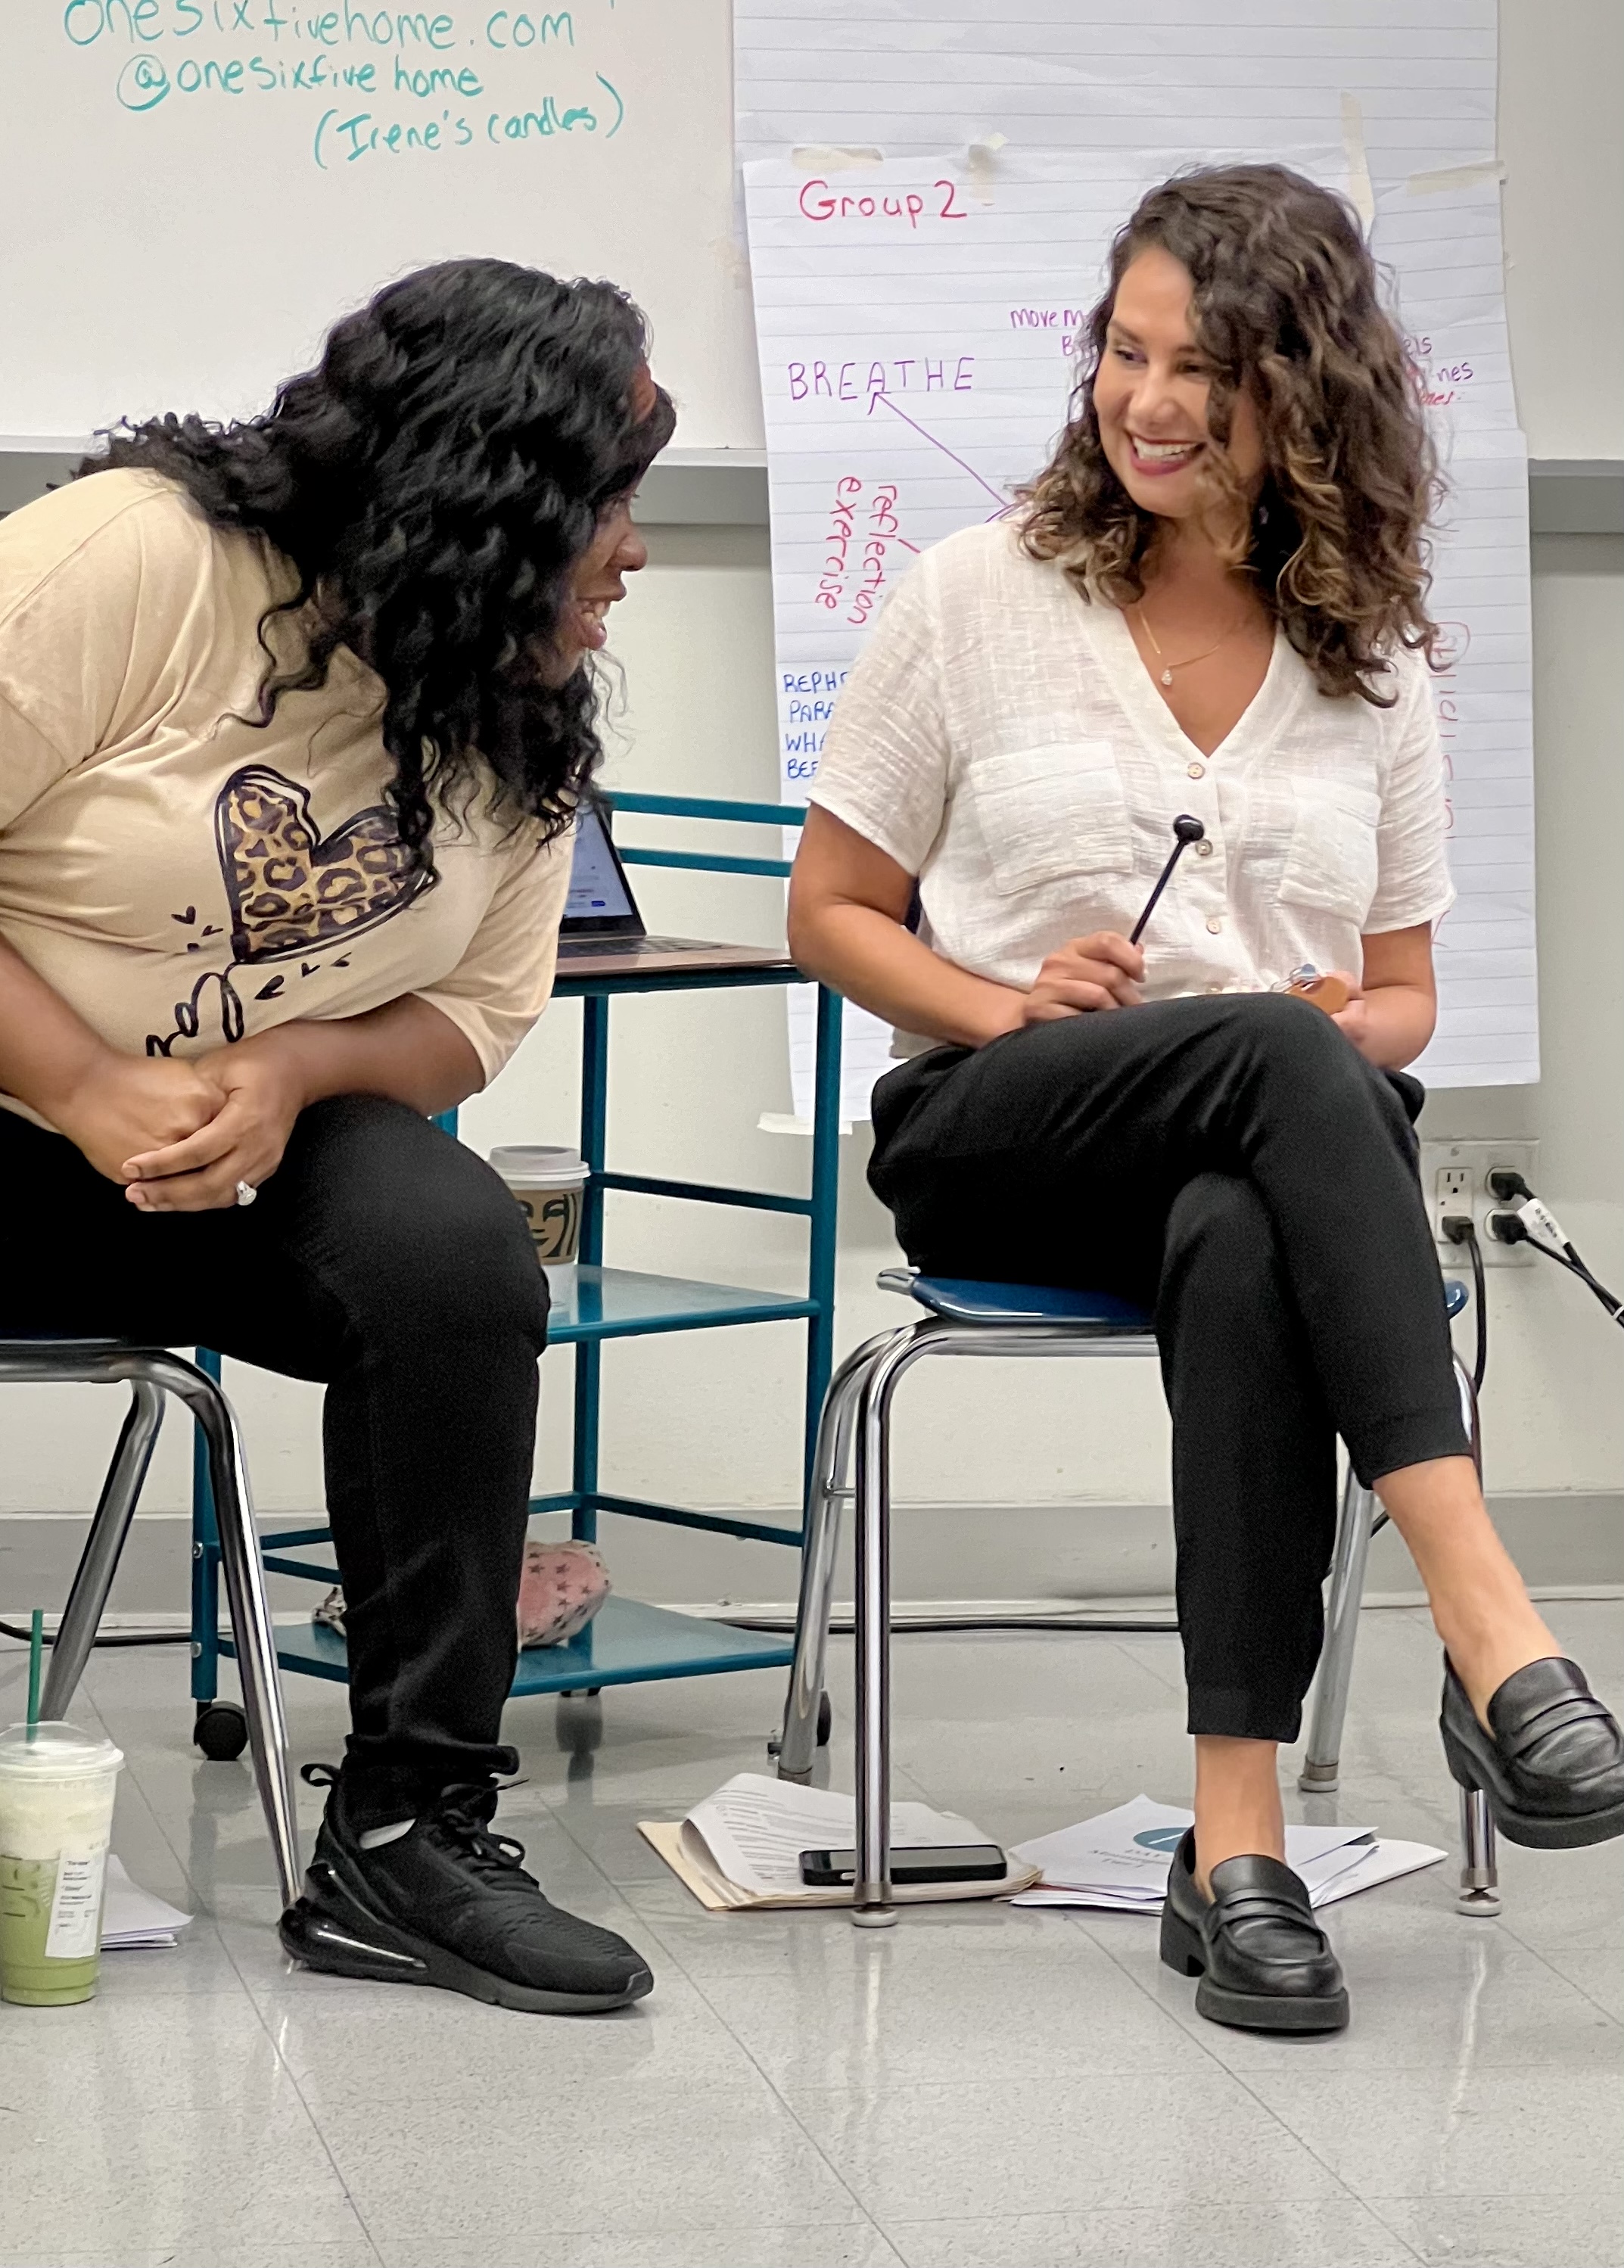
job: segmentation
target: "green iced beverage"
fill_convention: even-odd
[[[66,2005],[88,1999],[96,1992],[106,1863],[121,1753],[113,1745],[64,1723],[47,1723],[0,1733],[0,1999],[29,2005]]]
[[[0,1858],[0,1998],[30,2005],[69,2004],[90,1999],[95,1990],[99,1967],[99,1951],[74,1958],[48,1955],[48,1948],[58,1872],[56,1862]]]

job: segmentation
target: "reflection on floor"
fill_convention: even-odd
[[[0,2264],[251,2268],[1366,2268],[1418,2260],[1466,2268],[1615,2268],[1624,2255],[1624,1843],[1568,1855],[1503,1851],[1503,1918],[1461,1920],[1442,1867],[1336,1908],[1330,1920],[1355,1996],[1352,2029],[1335,2039],[1269,2043],[1201,2023],[1187,1984],[1158,1969],[1151,1921],[959,1906],[909,1915],[893,1933],[860,1935],[839,1915],[706,1917],[663,1871],[634,1822],[679,1812],[733,1771],[758,1767],[780,1694],[765,1673],[607,1693],[599,1726],[535,1701],[509,1712],[528,1775],[501,1811],[555,1898],[628,1933],[652,1958],[656,1995],[617,2017],[565,2021],[505,2014],[437,1993],[334,1982],[290,1970],[276,1950],[269,1862],[246,1768],[195,1759],[181,1651],[99,1654],[77,1708],[128,1751],[116,1845],[136,1881],[199,1911],[183,1949],[111,1957],[101,1998],[76,2011],[0,2010]],[[897,1790],[962,1810],[1006,1841],[1083,1816],[1140,1791],[1183,1801],[1187,1772],[1175,1641],[1069,1636],[908,1637],[897,1642]],[[1362,1631],[1339,1815],[1453,1847],[1455,1809],[1435,1734],[1437,1650],[1419,1615],[1377,1612]],[[1616,1708],[1624,1703],[1624,1605],[1586,1602],[1550,1609],[1557,1631]],[[296,1679],[288,1690],[298,1757],[338,1755],[342,1693]],[[834,1780],[846,1785],[849,1658],[835,1659]],[[22,1713],[23,1662],[0,1652],[0,1724]]]

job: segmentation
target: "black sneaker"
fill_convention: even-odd
[[[522,1864],[523,1846],[489,1830],[497,1799],[494,1783],[447,1787],[424,1806],[405,1833],[367,1849],[348,1815],[344,1783],[330,1767],[312,1764],[303,1771],[307,1782],[332,1788],[303,1895],[282,1917],[278,1932],[286,1952],[306,1967],[348,1977],[441,1986],[495,2006],[537,2013],[593,2013],[618,2007],[648,1994],[654,1980],[645,1961],[621,1937],[552,1906]]]

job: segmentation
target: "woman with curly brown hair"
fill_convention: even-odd
[[[1442,1732],[1454,1777],[1485,1790],[1507,1835],[1550,1848],[1624,1832],[1624,1742],[1535,1611],[1486,1513],[1462,1421],[1412,1130],[1422,1090],[1403,1072],[1434,1028],[1433,927],[1450,905],[1442,762],[1429,690],[1424,524],[1436,485],[1418,392],[1356,224],[1339,199],[1280,166],[1236,166],[1182,175],[1150,194],[1116,239],[1070,419],[1051,462],[1012,520],[963,532],[929,553],[889,604],[844,692],[825,747],[791,894],[791,942],[801,966],[898,1025],[903,1064],[875,1089],[872,1180],[913,1262],[931,1273],[1105,1289],[1153,1312],[1172,1416],[1179,1603],[1195,1756],[1195,1826],[1174,1858],[1161,1948],[1213,2019],[1266,2029],[1336,2029],[1348,2013],[1340,1968],[1285,1858],[1275,1748],[1294,1740],[1320,1646],[1339,1434],[1412,1550],[1447,1652]],[[1140,949],[1126,939],[1185,812],[1203,823]],[[1309,963],[1347,988],[1336,1014],[1280,989]]]
[[[334,328],[316,367],[288,380],[265,415],[224,427],[172,416],[121,431],[76,481],[0,526],[0,1142],[12,1201],[0,1240],[1,1329],[209,1345],[276,1373],[322,1381],[328,1513],[344,1590],[352,1728],[301,1898],[283,1918],[283,1944],[312,1967],[440,1986],[526,2011],[608,2009],[649,1991],[649,1967],[622,1938],[552,1907],[492,1823],[498,1776],[518,1767],[500,1726],[511,1678],[548,1291],[518,1209],[490,1168],[430,1122],[491,1079],[547,1003],[571,859],[568,829],[599,756],[593,666],[608,611],[646,557],[629,501],[674,421],[648,369],[643,317],[621,291],[495,260],[459,260],[404,276]]]

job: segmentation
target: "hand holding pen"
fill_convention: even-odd
[[[1183,814],[1173,821],[1174,846],[1129,937],[1113,932],[1097,932],[1071,941],[1045,959],[1035,983],[1022,1001],[1021,1023],[1026,1025],[1140,1004],[1144,963],[1138,942],[1185,850],[1205,836],[1201,821]]]

